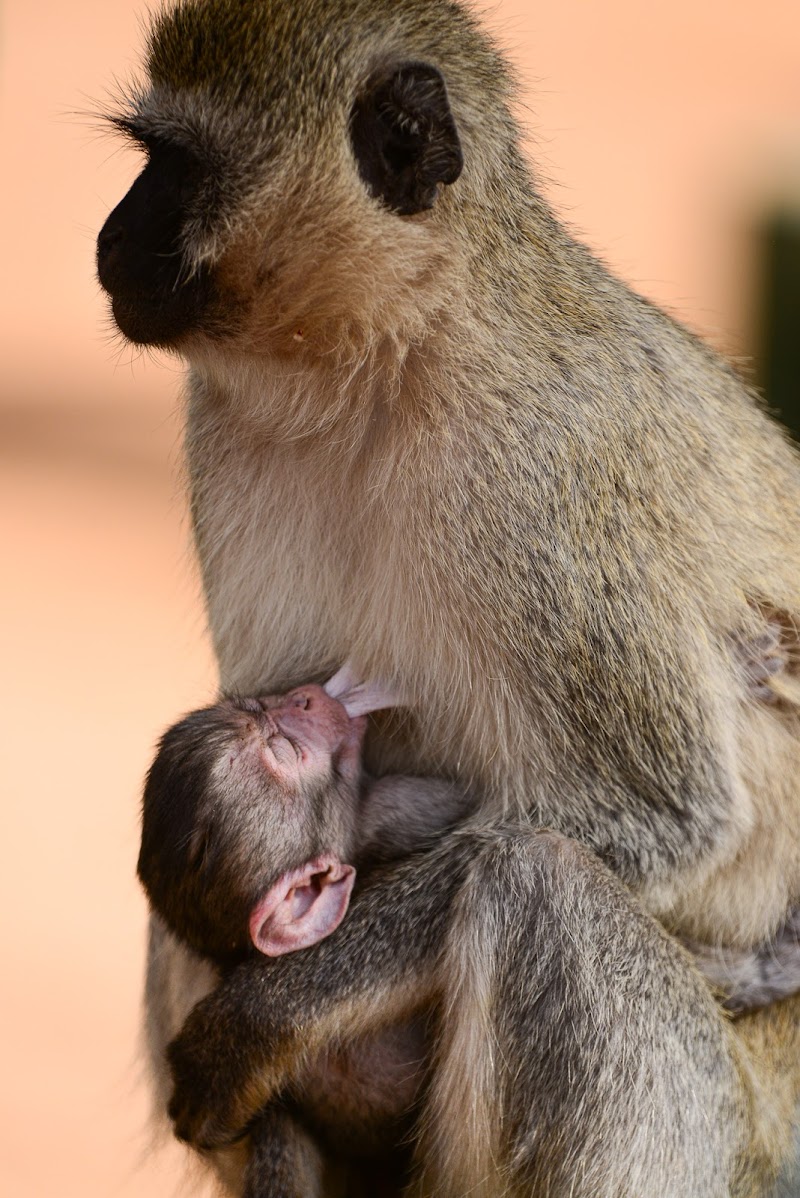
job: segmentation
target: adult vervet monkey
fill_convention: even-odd
[[[415,721],[386,727],[372,741],[372,768],[454,777],[484,796],[475,824],[356,896],[345,924],[317,948],[272,963],[270,1004],[249,1002],[267,975],[233,971],[222,985],[241,1004],[240,1049],[222,1081],[214,1070],[233,1033],[216,1019],[213,994],[193,1012],[171,1053],[180,1134],[209,1147],[234,1139],[316,1043],[398,1018],[397,994],[410,1009],[433,998],[446,1012],[419,1155],[419,1192],[447,1198],[498,1194],[699,1198],[763,1194],[789,1150],[800,1076],[797,999],[730,1024],[670,934],[741,950],[762,942],[782,926],[800,891],[800,747],[795,690],[800,589],[798,458],[731,369],[667,317],[615,280],[554,220],[520,153],[506,66],[463,8],[441,0],[193,0],[154,19],[144,83],[116,123],[146,148],[148,163],[99,236],[98,269],[121,331],[133,341],[177,349],[191,364],[187,442],[196,536],[223,686],[258,694],[326,676],[346,658],[410,696]],[[156,1057],[198,993],[199,971],[156,929],[149,995]],[[540,966],[523,979],[514,973],[515,937],[541,941]],[[465,868],[462,835],[484,836],[485,850]]]

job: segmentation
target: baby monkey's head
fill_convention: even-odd
[[[312,945],[334,930],[346,912],[355,874],[352,864],[360,786],[360,754],[366,719],[357,713],[371,708],[355,700],[350,716],[344,704],[320,686],[308,685],[279,696],[227,700],[192,713],[165,732],[145,784],[138,873],[152,905],[173,932],[199,952],[224,964],[254,947],[271,956]]]

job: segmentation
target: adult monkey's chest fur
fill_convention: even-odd
[[[508,726],[519,719],[528,747],[536,741],[531,708],[521,696],[530,685],[524,594],[532,585],[520,547],[510,571],[497,542],[475,540],[475,506],[483,502],[474,464],[464,452],[432,457],[388,446],[394,460],[376,475],[382,452],[371,445],[358,455],[332,436],[327,444],[273,438],[247,417],[240,421],[220,395],[211,403],[201,387],[190,404],[187,445],[195,531],[223,690],[245,692],[276,690],[331,672],[351,657],[367,672],[407,687],[420,716],[413,729],[395,730],[379,759],[384,768],[471,776],[479,764],[492,759],[502,779],[505,745],[519,744],[520,730]],[[517,513],[508,512],[508,526],[496,532],[508,549]],[[521,602],[508,604],[509,589]]]
[[[490,401],[472,424],[440,421],[436,438],[402,428],[357,444],[348,426],[304,439],[275,435],[270,422],[280,425],[281,395],[268,396],[262,415],[237,408],[235,398],[197,384],[190,408],[188,447],[197,540],[223,690],[276,690],[331,673],[346,659],[406,691],[418,718],[373,746],[373,768],[454,776],[529,812],[540,789],[547,803],[567,808],[604,750],[641,774],[697,772],[697,735],[682,735],[690,721],[703,726],[701,683],[680,660],[691,648],[661,623],[645,621],[649,569],[626,548],[632,533],[602,490],[603,476],[563,489],[576,442],[568,427],[549,434],[546,457],[530,445],[535,428],[523,396],[499,418]],[[627,716],[639,697],[631,692],[633,674],[647,710],[638,725]],[[614,554],[591,553],[592,540],[614,538]]]

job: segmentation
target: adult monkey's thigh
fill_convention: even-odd
[[[457,901],[442,974],[449,986],[423,1144],[421,1193],[439,1198],[549,1195],[576,1198],[712,1198],[750,1194],[746,1161],[771,1169],[749,1120],[753,1083],[732,1029],[687,956],[641,908],[630,892],[584,847],[555,833],[523,831],[501,836],[478,856]]]

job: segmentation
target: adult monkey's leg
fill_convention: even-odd
[[[685,952],[640,907],[633,896],[587,849],[554,833],[530,831],[501,838],[478,855],[456,902],[442,974],[449,986],[420,1159],[423,1168],[418,1193],[442,1198],[546,1195],[553,1198],[719,1198],[767,1193],[780,1159],[785,1156],[797,1078],[777,1097],[762,1089],[753,1062],[769,1065],[770,1052],[785,1051],[798,1010],[766,1013],[770,1018],[747,1017],[748,1037],[723,1014]],[[766,1105],[776,1119],[756,1122]],[[777,1057],[766,1077],[779,1073]]]
[[[764,1009],[736,1018],[734,1028],[759,1081],[761,1100],[767,1103],[772,1119],[766,1131],[771,1156],[780,1158],[782,1165],[776,1188],[766,1190],[770,1198],[797,1198],[800,1193],[800,994]]]
[[[268,1105],[252,1125],[243,1177],[242,1198],[344,1198],[344,1190],[333,1170],[327,1166],[323,1155],[312,1138],[278,1101]]]

